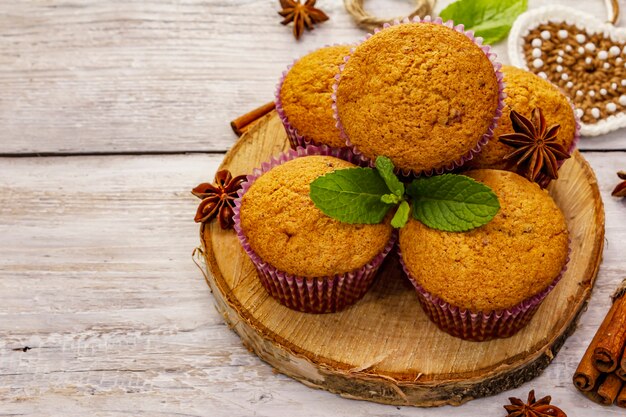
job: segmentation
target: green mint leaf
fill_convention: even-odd
[[[467,176],[451,174],[446,174],[427,178],[418,178],[409,185],[407,191],[413,202],[413,217],[431,228],[452,232],[463,232],[487,224],[497,213],[500,207],[497,197],[489,187]]]
[[[389,158],[382,156],[378,156],[375,162],[376,168],[378,172],[385,182],[390,191],[394,194],[399,197],[403,197],[405,189],[403,183],[398,179],[394,173],[394,166],[392,162]]]
[[[391,225],[395,228],[400,228],[404,227],[408,220],[410,211],[410,206],[406,200],[401,202],[397,209],[395,214],[391,221]]]
[[[310,196],[315,205],[325,214],[344,223],[357,224],[379,224],[393,205],[381,201],[382,196],[389,193],[389,189],[377,171],[369,168],[349,168],[337,170],[315,179],[310,185]]]
[[[381,200],[383,203],[396,205],[402,201],[402,198],[394,194],[386,194],[382,196],[381,195]]]
[[[440,16],[444,21],[453,20],[455,24],[464,24],[466,30],[473,30],[477,36],[483,37],[484,43],[489,44],[494,43],[501,40],[507,36],[515,19],[522,13],[527,10],[527,0],[459,0],[449,5],[441,11]]]

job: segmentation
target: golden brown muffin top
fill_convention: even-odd
[[[388,222],[372,225],[359,225],[342,223],[325,215],[315,206],[309,195],[309,185],[315,178],[338,169],[354,167],[351,163],[329,156],[309,156],[297,158],[275,167],[257,179],[243,196],[240,213],[242,229],[252,249],[265,261],[279,270],[300,276],[311,277],[329,276],[349,272],[362,267],[369,262],[384,249],[391,237],[392,228]]]
[[[321,48],[299,59],[289,71],[284,80],[280,93],[283,109],[290,122],[297,130],[299,134],[317,143],[339,148],[346,146],[345,141],[341,138],[333,115],[331,94],[333,85],[336,81],[334,77],[338,74],[339,70],[338,66],[344,62],[343,58],[349,54],[350,46],[339,45]]]
[[[561,127],[556,140],[568,150],[574,141],[576,128],[576,122],[573,110],[566,96],[560,92],[558,88],[551,83],[530,72],[511,66],[503,66],[506,97],[502,116],[493,137],[480,153],[473,158],[467,165],[472,168],[485,168],[504,169],[508,166],[502,159],[515,149],[500,142],[498,138],[502,134],[515,133],[509,116],[512,109],[529,119],[534,108],[540,108],[545,118],[547,127],[558,123]]]
[[[483,51],[465,35],[442,25],[427,23],[410,23],[390,27],[377,33],[356,48],[342,72],[337,95],[337,102],[340,119],[351,142],[367,157],[373,159],[379,155],[389,156],[399,169],[421,172],[450,164],[475,147],[492,123],[499,103],[498,81],[492,64]]]
[[[537,185],[512,172],[495,170],[475,170],[465,174],[492,188],[500,200],[501,209],[491,222],[481,227],[462,233],[444,232],[430,228],[413,219],[400,231],[399,242],[404,262],[414,278],[425,290],[449,303],[475,312],[498,310],[512,307],[547,288],[560,273],[568,257],[568,232],[565,218],[549,194]]]

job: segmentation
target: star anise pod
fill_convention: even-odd
[[[245,175],[238,176],[233,178],[231,173],[227,170],[219,170],[215,177],[215,184],[205,183],[200,184],[192,190],[192,194],[202,200],[197,210],[194,220],[198,223],[207,223],[217,217],[220,225],[222,229],[229,229],[234,225],[233,216],[234,201],[237,197],[237,192],[246,179]]]
[[[520,399],[512,397],[508,399],[512,405],[505,405],[504,407],[508,413],[508,417],[567,417],[567,415],[559,408],[553,405],[550,405],[551,397],[549,396],[544,397],[537,401],[535,399],[535,395],[534,390],[531,390],[528,396],[528,400],[526,404]]]
[[[303,5],[300,0],[280,0],[282,10],[278,13],[285,18],[280,24],[286,25],[293,21],[294,24],[293,33],[296,39],[299,39],[305,28],[312,31],[314,23],[319,23],[328,20],[329,18],[323,11],[314,7],[316,0],[306,0]]]
[[[556,140],[561,125],[555,124],[546,128],[546,121],[540,109],[536,107],[532,112],[531,121],[514,110],[510,111],[510,117],[515,133],[501,135],[499,138],[500,142],[517,149],[504,157],[505,160],[514,160],[519,172],[524,175],[531,181],[537,182],[544,189],[551,180],[558,178],[558,161],[570,158],[566,149]]]
[[[626,197],[626,171],[619,171],[617,174],[620,179],[622,180],[615,188],[612,193],[612,196],[619,197]]]

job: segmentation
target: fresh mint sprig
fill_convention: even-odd
[[[399,205],[394,216],[391,221],[392,227],[397,228],[401,228],[405,226],[408,221],[409,217],[410,209],[409,203],[404,199]]]
[[[375,224],[380,223],[392,208],[402,206],[402,210],[397,210],[396,214],[392,220],[392,224],[398,228],[403,227],[408,219],[408,204],[405,199],[405,186],[393,173],[394,168],[393,164],[389,158],[382,156],[376,159],[376,169],[366,168],[350,168],[338,170],[320,177],[313,181],[310,185],[310,196],[316,206],[325,214],[342,222],[353,224]]]
[[[393,207],[393,201],[386,202],[382,198],[390,192],[385,182],[377,170],[366,168],[349,168],[337,170],[318,178],[310,184],[310,196],[314,203],[323,213],[344,223],[376,224],[382,222],[389,209]]]
[[[404,184],[398,179],[394,173],[394,166],[392,161],[388,158],[383,156],[378,156],[375,162],[376,169],[380,175],[383,179],[389,190],[396,196],[400,198],[404,197],[405,189]]]
[[[407,188],[394,173],[394,166],[389,158],[381,156],[376,159],[375,168],[351,168],[334,171],[318,178],[310,184],[310,196],[315,205],[325,214],[342,222],[353,224],[376,224],[382,222],[391,209],[396,209],[390,224],[395,228],[403,228],[408,221],[411,211],[410,200],[412,204],[413,217],[431,228],[453,232],[466,231],[486,224],[496,215],[500,207],[497,197],[489,187],[463,175],[449,174],[415,179]]]
[[[407,194],[411,197],[413,204],[413,217],[431,228],[453,232],[466,231],[486,224],[496,215],[500,207],[497,197],[489,187],[465,175],[445,174],[428,178],[418,178],[411,183],[407,190]]]
[[[473,30],[476,36],[481,36],[486,44],[491,44],[499,41],[505,38],[508,34],[516,18],[522,13],[527,10],[527,0],[460,0],[450,4],[440,12],[440,16],[444,21],[451,20],[456,24],[463,23],[466,30]]]

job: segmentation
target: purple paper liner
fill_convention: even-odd
[[[293,66],[298,62],[300,57],[292,62],[282,73],[275,90],[275,104],[277,113],[284,127],[292,149],[295,149],[301,147],[305,148],[311,145],[316,146],[328,146],[319,143],[308,137],[306,137],[299,133],[297,129],[291,124],[288,117],[285,112],[280,94],[286,77]],[[334,44],[330,45],[326,45],[320,49],[335,46],[342,46],[339,44]],[[356,161],[352,163],[358,164]]]
[[[410,273],[402,257],[402,253],[398,247],[398,252],[401,265],[406,275],[414,287],[421,305],[428,317],[442,330],[454,336],[465,340],[476,341],[484,341],[499,338],[511,337],[528,324],[545,298],[556,286],[567,269],[571,251],[568,243],[568,255],[560,273],[547,288],[516,305],[507,309],[484,312],[471,312],[470,310],[453,305],[430,293],[421,286]]]
[[[310,146],[306,148],[300,147],[282,154],[263,164],[249,175],[238,192],[238,197],[235,201],[234,214],[234,229],[243,248],[257,269],[261,282],[270,295],[289,308],[303,312],[312,313],[319,313],[336,312],[353,304],[365,295],[373,282],[377,272],[383,261],[395,245],[397,235],[394,230],[389,241],[382,251],[363,267],[347,273],[312,278],[299,276],[281,271],[264,261],[251,247],[242,229],[240,219],[240,210],[242,198],[254,182],[262,175],[274,167],[296,158],[314,155],[323,155],[336,157],[351,162],[356,160],[355,155],[347,148],[339,149],[322,146]]]
[[[344,64],[339,66],[339,72],[335,77],[336,81],[333,87],[332,99],[333,113],[342,137],[346,142],[347,146],[366,163],[373,167],[373,162],[363,155],[354,144],[352,144],[347,134],[339,116],[337,104],[337,92],[341,79],[341,74],[355,49],[362,43],[377,33],[390,27],[402,24],[413,23],[430,23],[443,25],[463,34],[480,47],[492,64],[497,78],[499,94],[498,97],[498,105],[491,123],[487,130],[478,141],[475,147],[471,149],[456,160],[442,167],[434,168],[416,173],[409,169],[403,170],[398,170],[403,176],[409,178],[416,175],[423,175],[430,176],[436,174],[442,174],[454,170],[473,158],[475,154],[479,153],[486,144],[493,136],[494,131],[501,116],[504,105],[504,99],[506,95],[504,91],[505,86],[501,69],[502,65],[495,61],[496,55],[489,45],[482,45],[482,37],[475,37],[473,31],[465,31],[463,23],[455,26],[451,20],[444,23],[440,17],[434,18],[427,16],[423,18],[416,16],[412,19],[405,18],[401,21],[396,20],[393,24],[384,24],[382,28],[376,29],[373,34],[368,34],[361,42],[351,49],[350,54],[344,58]]]

